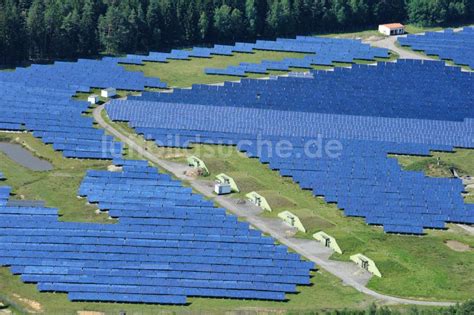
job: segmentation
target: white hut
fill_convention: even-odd
[[[107,98],[111,98],[116,96],[117,94],[117,92],[115,88],[106,88],[108,89],[103,89],[101,92],[101,96]]]
[[[388,36],[397,35],[401,35],[405,34],[405,27],[403,24],[397,23],[390,23],[392,24],[387,24],[379,25],[379,32],[383,34]]]
[[[88,102],[93,105],[98,103],[99,101],[99,96],[97,95],[90,95],[88,98]]]

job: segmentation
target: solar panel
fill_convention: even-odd
[[[451,30],[447,30],[440,32],[428,32],[423,35],[410,35],[398,39],[399,44],[403,46],[408,46],[417,51],[422,51],[428,55],[436,55],[442,59],[451,60],[456,64],[469,66],[470,68],[474,69],[474,27],[467,27],[458,32],[455,32]]]
[[[461,180],[428,178],[422,172],[404,172],[394,158],[388,158],[388,154],[429,155],[431,150],[452,152],[453,147],[472,148],[474,131],[473,101],[470,91],[474,90],[473,76],[451,67],[446,67],[442,62],[401,60],[396,63],[380,63],[376,66],[355,66],[351,69],[337,69],[331,72],[314,71],[310,77],[300,78],[295,76],[273,80],[244,80],[240,83],[228,83],[220,87],[196,85],[191,90],[180,90],[173,93],[145,93],[140,97],[132,97],[125,101],[114,101],[105,108],[113,120],[126,121],[139,132],[163,146],[187,147],[192,143],[223,143],[236,145],[250,157],[256,157],[284,176],[289,176],[303,188],[313,191],[314,196],[323,196],[327,202],[337,203],[347,216],[365,217],[368,224],[383,225],[386,232],[395,233],[422,234],[424,228],[444,229],[446,222],[473,223],[474,217],[471,206],[464,203],[462,196],[464,189]],[[342,149],[336,158],[325,153],[315,156],[309,155],[316,147],[315,139],[325,144],[336,140]],[[278,154],[276,146],[282,140],[292,144],[290,157],[283,158]],[[263,149],[258,146],[258,139],[272,143],[272,147]],[[179,135],[179,142],[166,142],[170,135]]]
[[[0,204],[0,265],[6,265],[25,282],[37,284],[39,290],[45,292],[66,292],[71,301],[101,301],[176,304],[185,304],[187,296],[272,300],[285,300],[285,293],[296,293],[296,285],[310,285],[309,271],[315,267],[313,263],[302,261],[301,257],[288,251],[286,247],[275,244],[274,240],[249,227],[247,223],[239,222],[235,216],[228,215],[224,209],[216,208],[208,201],[169,176],[160,174],[145,161],[127,161],[116,158],[115,165],[122,166],[122,171],[88,171],[80,187],[80,193],[91,202],[96,202],[99,208],[118,218],[118,223],[109,225],[85,223],[57,222],[57,209],[38,207],[10,207]],[[0,188],[0,200],[8,198],[9,188]],[[141,186],[142,181],[147,181],[148,185]],[[180,185],[166,185],[166,182]]]
[[[109,159],[121,153],[122,148],[121,144],[115,143],[112,137],[104,135],[104,132],[93,127],[93,119],[82,115],[89,107],[88,102],[72,100],[77,91],[89,92],[91,87],[106,88],[112,86],[119,89],[143,91],[147,86],[160,88],[167,87],[157,79],[147,78],[141,72],[129,72],[119,65],[117,58],[105,58],[101,60],[90,60],[80,59],[76,62],[57,62],[52,65],[33,65],[28,68],[19,68],[14,71],[0,73],[0,81],[3,88],[0,93],[0,130],[19,131],[31,131],[35,137],[42,138],[45,143],[52,144],[54,149],[63,152],[64,156],[72,158],[103,159]]]

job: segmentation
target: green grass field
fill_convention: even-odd
[[[462,149],[457,149],[454,153],[440,152],[432,152],[432,155],[428,157],[416,156],[395,156],[403,167],[405,170],[421,171],[425,172],[428,176],[437,177],[450,177],[452,176],[450,168],[455,168],[460,175],[474,176],[474,150]],[[440,162],[438,166],[438,158]]]
[[[127,65],[123,65],[127,70],[134,71],[140,71],[144,72],[146,76],[153,77],[159,77],[161,81],[166,82],[169,87],[189,87],[196,83],[209,84],[220,83],[224,81],[234,81],[239,80],[239,77],[212,75],[206,75],[204,72],[205,68],[224,68],[230,65],[237,65],[242,62],[246,62],[257,63],[263,60],[281,60],[285,58],[301,58],[306,54],[296,53],[289,53],[266,51],[256,51],[252,54],[242,53],[235,53],[232,57],[228,56],[214,56],[211,58],[194,58],[190,60],[172,60],[166,63],[146,62],[145,66]],[[267,75],[250,74],[246,77],[253,78],[263,77]],[[270,74],[280,74],[284,72],[274,71]]]
[[[2,185],[7,185],[13,187],[14,199],[37,200],[45,201],[47,206],[58,208],[62,221],[112,223],[105,214],[95,214],[96,208],[86,204],[85,200],[77,198],[77,192],[81,182],[87,170],[92,169],[106,169],[110,163],[106,162],[69,159],[64,158],[60,153],[54,151],[51,146],[44,145],[41,141],[28,134],[23,133],[19,134],[13,133],[0,133],[0,141],[17,143],[23,146],[32,152],[36,156],[52,163],[54,170],[46,172],[38,172],[32,171],[16,163],[0,152],[0,171],[3,172],[7,179]]]
[[[411,24],[407,24],[409,25],[405,25],[406,32],[410,34],[414,34],[426,32],[435,31],[439,31],[443,29],[442,27],[424,27],[417,25]]]
[[[302,58],[307,54],[255,50],[253,54],[243,53],[236,53],[232,56],[214,56],[211,58],[193,58],[190,60],[172,60],[166,63],[146,62],[144,66],[132,65],[123,65],[127,70],[144,72],[145,76],[152,77],[159,77],[161,81],[166,82],[170,88],[177,87],[190,87],[194,84],[214,84],[221,83],[225,81],[239,81],[241,77],[232,76],[210,75],[205,74],[205,68],[224,68],[230,65],[237,65],[242,62],[258,63],[264,60],[281,60],[285,58]],[[283,75],[289,73],[285,71],[269,71],[269,75],[255,74],[247,74],[246,78],[258,78],[267,77],[270,75]],[[398,58],[397,54],[392,54],[390,58],[385,59],[381,58],[376,59],[379,61],[389,61]],[[326,70],[332,68],[327,66],[313,66],[312,69],[317,70]],[[299,72],[308,71],[308,69],[296,68],[290,68],[291,71]],[[354,61],[361,64],[373,63],[373,61],[359,60]],[[337,64],[336,62],[335,66],[350,66],[350,64]]]
[[[322,37],[337,37],[335,38],[361,39],[382,38],[386,37],[386,36],[378,32],[378,27],[374,26],[372,30],[366,30],[351,32],[341,32],[335,33],[323,34]],[[440,27],[425,27],[419,26],[412,24],[405,24],[405,29],[407,33],[412,34],[421,33],[429,31],[438,31],[443,29]]]

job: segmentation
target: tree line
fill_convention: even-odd
[[[172,47],[263,38],[267,38],[372,27],[380,23],[400,21],[426,25],[433,25],[468,22],[474,20],[474,0],[94,0],[0,0],[0,64],[16,64],[29,60],[49,60],[93,56],[103,53],[113,54],[158,51]]]

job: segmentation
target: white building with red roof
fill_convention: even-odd
[[[405,27],[403,24],[397,23],[389,23],[391,24],[387,24],[379,25],[379,32],[383,34],[388,36],[397,35],[401,35],[405,34]]]

